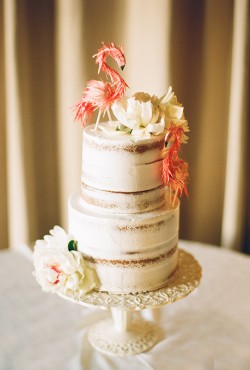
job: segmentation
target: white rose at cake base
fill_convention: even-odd
[[[59,293],[76,297],[80,297],[92,289],[97,286],[97,280],[95,272],[86,265],[80,252],[73,249],[76,248],[76,243],[60,226],[56,226],[50,232],[51,235],[46,235],[43,240],[38,240],[35,245],[33,257],[35,269],[34,275],[44,291],[47,292]]]

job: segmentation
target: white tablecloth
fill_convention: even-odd
[[[90,346],[87,339],[87,329],[89,325],[107,316],[109,312],[86,308],[64,300],[55,295],[43,293],[32,275],[33,266],[30,260],[20,252],[4,251],[0,254],[0,370],[78,370],[82,369],[105,370],[113,369],[146,370],[150,369],[163,370],[213,370],[250,370],[250,257],[241,254],[194,243],[181,242],[181,247],[194,255],[203,268],[203,276],[200,287],[188,297],[159,309],[142,311],[145,318],[157,320],[163,330],[163,340],[148,352],[130,357],[113,357],[99,353]]]

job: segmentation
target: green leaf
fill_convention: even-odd
[[[68,250],[70,251],[74,250],[75,252],[77,249],[77,242],[78,241],[72,240],[68,243]]]

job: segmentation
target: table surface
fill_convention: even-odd
[[[86,308],[62,299],[56,295],[42,292],[32,275],[33,267],[29,253],[23,253],[7,250],[0,252],[0,370],[96,370],[115,369],[146,370],[150,369],[163,370],[194,370],[198,369],[213,370],[250,370],[250,257],[242,254],[196,243],[180,241],[180,247],[192,254],[199,262],[203,270],[203,277],[199,288],[189,296],[179,301],[154,310],[149,309],[142,311],[143,317],[158,323],[163,331],[162,339],[151,351],[130,357],[115,357],[102,354],[93,349],[87,339],[87,330],[90,325],[110,315],[108,311]]]

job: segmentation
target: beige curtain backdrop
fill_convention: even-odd
[[[123,45],[128,60],[124,75],[132,93],[140,90],[161,96],[171,84],[183,105],[191,128],[189,143],[183,148],[183,154],[190,163],[189,199],[182,199],[180,238],[199,241],[246,252],[250,251],[250,190],[249,103],[249,0],[56,0],[0,0],[0,7],[0,125],[1,129],[0,144],[0,247],[18,248],[21,243],[29,243],[41,237],[57,223],[67,229],[67,200],[70,194],[80,190],[81,162],[81,127],[73,121],[71,107],[78,100],[87,81],[98,76],[92,56],[100,46],[101,41],[112,42]]]

